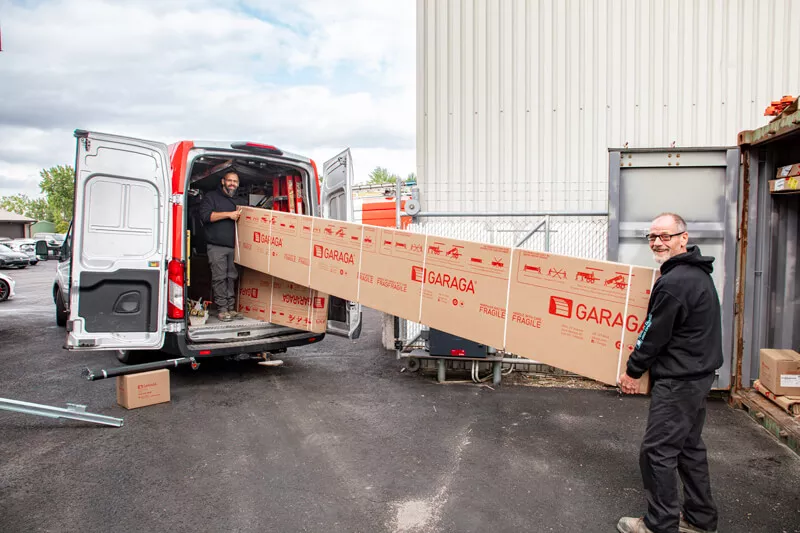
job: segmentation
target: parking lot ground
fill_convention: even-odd
[[[85,404],[91,412],[124,418],[124,427],[114,428],[0,411],[0,531],[47,531],[470,532],[476,531],[613,532],[619,516],[643,514],[646,505],[638,469],[638,447],[645,427],[648,398],[620,396],[614,391],[524,387],[505,384],[495,390],[470,384],[437,384],[431,375],[400,373],[400,363],[381,347],[378,315],[367,310],[362,338],[355,341],[331,337],[315,345],[286,353],[284,367],[267,368],[247,363],[204,364],[197,370],[172,370],[172,402],[129,411],[116,405],[114,380],[89,382],[80,377],[81,368],[120,365],[111,353],[68,353],[62,349],[64,331],[56,327],[50,290],[56,264],[52,260],[21,271],[7,271],[17,279],[17,299],[0,304],[0,397],[61,406],[68,402]],[[741,412],[711,400],[705,433],[716,500],[720,509],[720,532],[800,532],[800,459]]]

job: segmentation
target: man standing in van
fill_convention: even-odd
[[[717,530],[718,512],[712,497],[706,447],[701,437],[706,415],[706,400],[715,378],[715,371],[723,365],[720,301],[711,275],[714,258],[702,256],[697,245],[688,245],[689,238],[684,218],[672,213],[665,213],[654,219],[647,237],[655,262],[659,264],[661,275],[654,285],[648,307],[646,321],[624,372],[618,379],[622,393],[637,394],[641,376],[649,370],[652,383],[650,407],[646,430],[641,446],[639,462],[647,501],[647,513],[641,518],[623,517],[617,524],[618,531],[625,533],[660,533],[671,532],[692,533],[713,532]],[[683,483],[684,502],[681,506],[678,488],[678,475]]]
[[[240,206],[248,205],[246,199],[238,195],[239,177],[235,172],[227,172],[222,179],[220,187],[208,193],[205,197],[198,212],[204,224],[208,258],[212,280],[213,299],[218,309],[218,318],[226,322],[244,317],[236,311],[236,300],[235,283],[238,278],[238,273],[234,260],[234,254],[236,223],[240,215]]]

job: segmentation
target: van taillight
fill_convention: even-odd
[[[171,260],[168,265],[168,317],[174,319],[184,319],[184,266],[181,261]]]

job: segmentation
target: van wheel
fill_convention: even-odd
[[[10,294],[10,285],[3,280],[0,280],[0,302],[5,301],[9,298]]]
[[[56,301],[56,322],[59,327],[65,327],[67,320],[67,311],[64,303],[62,294],[60,290],[57,290],[55,299]]]

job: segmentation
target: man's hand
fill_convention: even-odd
[[[640,379],[630,377],[625,372],[620,375],[618,379],[620,387],[622,392],[626,394],[638,394],[640,387]]]
[[[238,211],[229,212],[228,214],[230,219],[237,221],[239,218],[241,214],[241,210],[239,209],[236,210]]]

